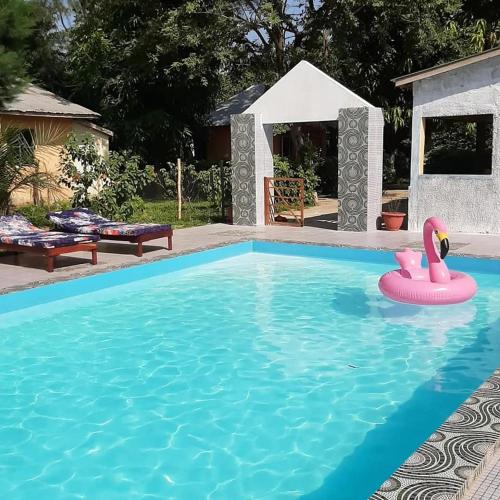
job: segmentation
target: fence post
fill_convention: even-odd
[[[299,194],[300,198],[300,203],[301,223],[302,228],[304,225],[304,190],[305,192],[304,183],[304,179],[302,178],[300,182]]]
[[[177,190],[178,212],[178,219],[180,220],[182,217],[182,165],[181,160],[179,157],[177,160]]]
[[[267,225],[271,224],[270,203],[270,178],[268,177],[264,177],[264,200],[265,206],[264,221],[265,225]]]
[[[225,221],[225,198],[224,200],[225,188],[224,167],[224,161],[220,159],[219,163],[220,175],[221,182],[220,186],[221,192],[221,218],[224,223]]]

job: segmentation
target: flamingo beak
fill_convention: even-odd
[[[440,258],[443,259],[445,258],[449,251],[449,244],[448,235],[445,233],[438,232],[436,235],[440,242]]]

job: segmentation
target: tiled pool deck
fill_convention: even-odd
[[[383,484],[373,496],[371,500],[422,500],[463,498],[465,494],[489,488],[495,481],[489,474],[481,475],[493,460],[497,460],[496,452],[500,444],[500,370],[498,370],[454,412]],[[485,497],[478,495],[470,497],[478,499]]]
[[[87,253],[76,253],[56,258],[56,270],[50,274],[45,271],[45,262],[43,258],[32,255],[21,255],[16,263],[13,255],[0,256],[0,293],[25,288],[42,284],[133,265],[195,251],[245,240],[269,240],[375,249],[384,249],[395,250],[403,247],[422,248],[422,237],[420,233],[379,231],[364,233],[343,232],[313,227],[300,228],[279,226],[265,227],[246,227],[216,224],[198,227],[182,229],[174,231],[174,251],[168,252],[164,249],[165,241],[156,240],[144,245],[144,258],[137,258],[133,253],[134,245],[118,242],[99,242],[98,266],[90,266]],[[451,254],[500,259],[500,235],[482,235],[450,234]]]
[[[372,498],[383,499],[443,499],[460,498],[489,500],[500,497],[500,371],[476,393],[437,431],[419,449],[384,485],[385,492],[381,490]],[[394,250],[406,247],[422,248],[422,237],[420,233],[379,231],[366,233],[341,232],[313,227],[296,228],[280,226],[264,227],[243,227],[216,224],[205,226],[174,231],[174,250],[169,252],[164,249],[165,241],[152,241],[144,246],[144,258],[137,258],[133,253],[133,244],[99,242],[98,266],[90,266],[87,255],[77,253],[56,258],[56,270],[50,274],[45,271],[45,261],[40,257],[29,255],[21,255],[16,262],[13,255],[0,255],[0,294],[53,282],[130,266],[245,240],[265,240],[374,249]],[[450,254],[486,258],[500,259],[500,235],[484,235],[450,234]],[[487,433],[488,437],[475,440],[479,433]],[[411,486],[407,493],[401,492],[404,486]],[[447,452],[454,449],[453,461]]]

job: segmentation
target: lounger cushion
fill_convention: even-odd
[[[133,237],[167,231],[171,229],[171,225],[153,224],[131,224],[111,221],[101,216],[86,208],[77,208],[77,209],[54,212],[50,212],[47,216],[56,228],[69,232],[84,234],[97,234],[103,236],[128,236]]]
[[[59,232],[55,232],[45,231],[33,225],[23,215],[15,215],[11,216],[0,216],[0,243],[7,244],[31,247],[46,248],[53,248],[74,245],[80,243],[97,241],[100,237],[92,235],[78,235]]]

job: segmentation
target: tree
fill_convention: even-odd
[[[224,87],[221,92],[221,98],[225,98],[256,83],[273,84],[293,67],[300,59],[307,57],[304,51],[304,42],[310,35],[309,30],[310,22],[316,11],[315,1],[305,2],[301,0],[237,0],[229,2],[232,22],[237,28],[236,33],[238,37],[233,46],[233,56],[223,75],[223,81]],[[215,11],[216,15],[222,15]]]
[[[398,177],[409,178],[409,128],[411,112],[411,93],[398,90],[390,79],[462,56],[463,30],[456,27],[462,13],[462,0],[414,0],[410,3],[397,0],[332,0],[323,4],[316,13],[310,37],[306,42],[306,50],[315,64],[372,104],[383,108],[386,121],[385,148],[386,167],[395,169]]]
[[[32,0],[34,13],[34,21],[30,35],[27,41],[26,60],[27,70],[31,79],[36,83],[51,91],[66,97],[69,95],[70,84],[66,68],[66,56],[68,35],[71,28],[71,21],[72,13],[68,3],[61,0]]]
[[[190,156],[191,137],[213,106],[220,85],[221,69],[229,56],[234,28],[228,15],[215,16],[211,13],[217,0],[210,2],[208,11],[204,1],[174,1],[167,3],[160,0],[89,0],[81,13],[77,13],[74,26],[71,31],[68,56],[68,66],[75,96],[79,101],[101,112],[105,122],[115,133],[115,148],[131,149],[148,161],[158,165],[174,158],[180,154]],[[220,11],[226,14],[227,4],[221,1]]]
[[[465,44],[465,50],[466,54],[471,51],[477,52],[494,47],[500,43],[500,9],[496,0],[464,0],[461,18],[458,23],[465,26],[466,36],[469,40],[470,44]]]
[[[179,155],[192,156],[195,139],[202,129],[207,113],[220,101],[254,83],[273,84],[301,59],[307,59],[373,104],[383,108],[387,123],[385,140],[386,164],[401,177],[407,176],[409,163],[409,126],[411,111],[411,93],[398,90],[390,80],[394,77],[495,46],[500,40],[499,15],[495,0],[350,0],[191,0],[185,1],[137,0],[35,0],[45,13],[38,17],[28,59],[32,75],[49,88],[100,112],[105,124],[115,131],[114,148],[131,150],[159,167]]]
[[[34,11],[32,2],[21,0],[0,0],[0,105],[7,101],[17,94],[22,87],[26,84],[27,79],[25,59],[25,50],[34,22]]]

